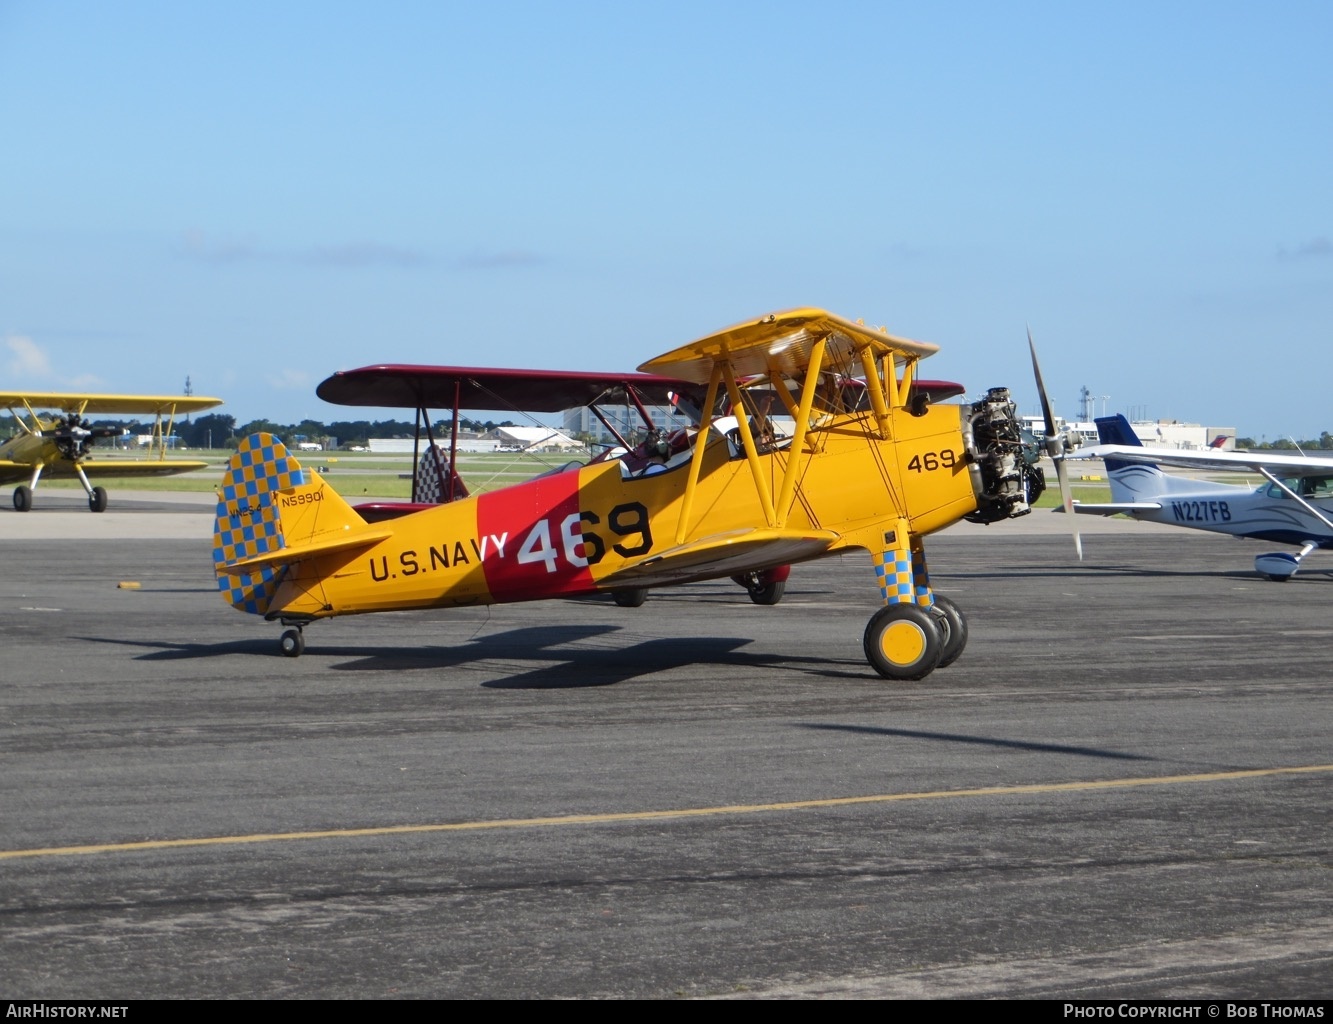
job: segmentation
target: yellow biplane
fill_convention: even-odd
[[[13,504],[16,511],[29,511],[39,480],[45,477],[76,477],[86,490],[90,511],[101,512],[107,508],[106,488],[92,484],[93,479],[170,475],[206,468],[207,462],[166,459],[166,438],[170,437],[176,415],[198,412],[223,404],[221,399],[201,396],[168,396],[22,392],[0,392],[0,406],[6,407],[18,425],[18,433],[0,445],[0,484],[19,482],[13,493]],[[148,458],[111,458],[94,460],[93,445],[97,439],[124,435],[123,428],[93,427],[84,417],[93,413],[120,415],[152,414],[156,419]]]
[[[885,606],[872,617],[863,636],[868,662],[887,679],[918,679],[957,657],[966,641],[966,621],[954,604],[930,591],[922,538],[965,517],[986,523],[1027,513],[1044,480],[1025,457],[1020,426],[1008,391],[998,387],[971,404],[939,404],[914,384],[918,362],[938,349],[815,309],[797,309],[737,325],[642,364],[641,372],[694,383],[705,394],[686,446],[646,465],[627,457],[573,465],[516,485],[379,522],[367,522],[314,471],[304,469],[271,434],[244,439],[224,476],[215,523],[214,562],[220,588],[233,607],[283,623],[280,650],[290,657],[303,653],[305,624],[335,615],[520,601],[736,576],[853,549],[869,551]],[[721,410],[728,412],[724,431],[713,422]]]

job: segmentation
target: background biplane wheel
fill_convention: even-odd
[[[284,656],[294,658],[300,656],[304,649],[304,640],[302,631],[298,629],[286,629],[280,637],[280,651]]]
[[[961,654],[967,643],[968,633],[966,619],[956,604],[950,598],[935,594],[933,609],[941,635],[941,656],[936,668],[943,668],[953,663]]]
[[[864,637],[864,648],[867,659],[882,677],[898,680],[919,680],[935,669],[941,657],[941,632],[936,623],[936,617],[926,610],[912,604],[892,604],[881,609],[869,620]]]
[[[27,485],[20,485],[15,488],[13,495],[13,505],[15,510],[19,512],[25,512],[31,509],[32,501],[32,491]]]
[[[613,590],[612,595],[615,602],[618,606],[626,608],[636,608],[641,606],[645,603],[648,593],[648,587],[628,588]]]
[[[89,496],[89,507],[91,512],[98,513],[105,511],[108,501],[106,489],[100,486],[95,486]]]

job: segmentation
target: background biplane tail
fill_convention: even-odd
[[[216,511],[213,558],[220,591],[235,608],[255,614],[266,614],[285,566],[302,558],[367,546],[381,540],[386,534],[369,528],[364,519],[313,471],[305,470],[274,435],[260,433],[243,439],[227,465]]]

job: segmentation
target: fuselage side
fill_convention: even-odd
[[[708,444],[687,523],[680,522],[689,475],[689,453],[677,464],[656,473],[626,478],[618,461],[555,472],[499,491],[457,501],[393,520],[391,536],[361,551],[317,556],[288,565],[267,610],[268,617],[302,619],[394,609],[442,607],[547,598],[588,592],[612,585],[604,581],[628,565],[682,543],[765,525],[765,514],[751,464],[716,435]],[[779,493],[789,458],[799,459],[799,487],[783,526],[795,530],[828,530],[840,535],[829,552],[852,545],[878,524],[907,520],[913,533],[928,534],[978,508],[962,428],[963,406],[937,405],[916,417],[904,409],[892,410],[888,440],[878,437],[870,412],[832,417],[810,433],[800,453],[781,448],[759,452],[758,465],[770,496]],[[691,577],[727,576],[735,569],[721,562]],[[316,476],[312,487],[329,486]]]

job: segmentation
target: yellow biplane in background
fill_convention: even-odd
[[[6,407],[18,425],[18,433],[0,445],[0,484],[19,482],[12,495],[15,511],[29,511],[39,480],[45,477],[77,477],[87,493],[90,511],[103,512],[107,506],[106,488],[92,484],[93,479],[170,475],[206,468],[207,462],[166,459],[166,439],[171,436],[176,415],[198,412],[223,404],[221,399],[201,396],[168,396],[22,392],[0,392],[0,406]],[[151,414],[156,418],[148,457],[93,459],[93,445],[97,439],[122,436],[126,430],[118,427],[93,427],[85,417],[89,414],[138,415]]]
[[[987,523],[1025,514],[1045,482],[1025,456],[1020,424],[1007,389],[996,388],[971,404],[938,404],[914,385],[918,362],[938,349],[815,309],[798,309],[745,322],[646,362],[639,371],[692,383],[704,395],[681,451],[664,450],[650,464],[624,457],[578,464],[497,491],[459,499],[381,522],[369,522],[269,434],[244,438],[224,477],[215,523],[214,562],[220,589],[234,607],[284,624],[279,649],[290,657],[303,653],[303,626],[317,619],[345,614],[510,602],[732,577],[854,549],[868,550],[885,604],[865,627],[864,649],[871,666],[888,679],[918,679],[957,657],[966,641],[966,621],[954,604],[930,591],[922,538],[963,518]],[[726,431],[714,428],[719,412],[729,417]]]

